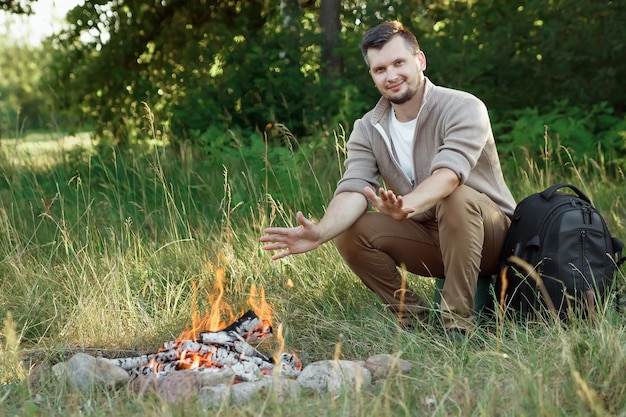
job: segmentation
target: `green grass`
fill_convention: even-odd
[[[156,351],[160,344],[175,337],[191,323],[192,310],[208,311],[217,271],[225,271],[225,298],[236,312],[245,310],[251,285],[264,288],[276,322],[283,325],[287,350],[297,353],[304,363],[330,358],[363,359],[378,353],[397,353],[414,365],[410,374],[398,375],[357,394],[347,392],[336,398],[308,394],[282,402],[262,397],[241,406],[225,405],[208,413],[227,416],[269,415],[274,416],[522,416],[622,415],[626,405],[626,350],[625,319],[610,306],[593,322],[575,322],[567,327],[544,323],[522,326],[507,322],[481,327],[466,345],[452,346],[435,328],[412,332],[400,331],[378,301],[349,271],[331,243],[313,252],[273,263],[258,241],[264,227],[294,223],[297,209],[319,219],[340,175],[343,138],[320,138],[315,146],[298,143],[283,130],[283,139],[294,146],[276,150],[258,141],[244,147],[236,143],[227,155],[208,158],[195,148],[126,149],[123,153],[115,147],[77,148],[61,151],[54,165],[45,157],[16,158],[17,150],[5,142],[0,163],[0,237],[0,317],[4,319],[0,349],[0,415],[45,416],[191,416],[208,414],[198,403],[172,406],[153,396],[138,396],[125,389],[81,394],[49,377],[36,389],[26,383],[29,365],[57,363],[75,351],[117,353]],[[607,219],[613,232],[623,238],[624,199],[623,178],[608,175],[601,165],[592,161],[577,168],[566,162],[560,166],[524,161],[506,175],[517,199],[559,181],[573,182],[585,189]],[[433,281],[411,275],[410,280],[426,298],[432,296]]]

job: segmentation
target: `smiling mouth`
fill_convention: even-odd
[[[398,91],[400,89],[403,84],[403,82],[399,82],[391,85],[387,87],[389,89],[387,90]]]

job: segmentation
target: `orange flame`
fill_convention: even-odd
[[[285,342],[283,334],[283,326],[281,322],[278,327],[276,335],[278,340],[279,346],[275,354],[275,359],[277,363],[278,361],[278,357],[285,352]]]
[[[266,301],[264,288],[262,286],[257,294],[257,289],[255,284],[253,283],[250,288],[250,294],[248,299],[248,303],[252,308],[256,315],[262,320],[264,324],[271,325],[273,317],[272,309],[268,302]]]
[[[210,367],[212,364],[209,354],[205,355],[201,355],[196,353],[190,355],[187,351],[183,351],[180,356],[179,369],[196,369],[202,367]]]
[[[236,318],[231,307],[227,303],[223,301],[224,291],[224,268],[217,268],[215,271],[216,280],[213,287],[213,292],[208,296],[211,307],[211,311],[206,318],[204,323],[203,330],[214,331],[224,328],[227,324],[222,319],[223,315],[227,313],[231,322]]]
[[[208,296],[210,306],[210,310],[206,315],[201,315],[197,309],[197,283],[192,281],[192,308],[191,327],[186,329],[179,336],[179,340],[197,339],[199,333],[205,331],[218,331],[226,327],[236,319],[233,309],[228,303],[224,301],[224,277],[225,273],[223,268],[215,268],[215,275],[216,279],[212,291]],[[249,296],[247,302],[262,322],[264,329],[271,329],[273,316],[272,309],[265,297],[265,290],[261,287],[258,291],[255,283],[251,284]],[[227,317],[228,322],[223,318]]]
[[[218,331],[224,328],[229,324],[223,319],[226,315],[231,323],[236,319],[232,308],[224,299],[224,281],[225,272],[223,268],[215,268],[215,281],[212,292],[208,296],[210,311],[202,317],[198,311],[196,302],[198,289],[196,282],[192,282],[192,308],[191,327],[182,332],[177,339],[179,348],[183,340],[196,340],[202,331]],[[261,333],[271,333],[271,328],[273,316],[272,309],[265,297],[265,291],[262,287],[258,290],[256,285],[252,284],[247,302],[257,316],[262,322]],[[179,368],[190,369],[212,366],[210,354],[203,355],[182,350],[180,354]],[[279,330],[279,336],[280,352],[275,356],[277,357],[284,352],[284,343],[281,326]],[[150,366],[156,367],[156,363],[151,362]]]
[[[192,297],[192,307],[191,328],[187,329],[180,334],[179,339],[183,340],[190,339],[196,339],[198,334],[203,331],[216,331],[226,327],[226,323],[223,319],[223,315],[228,315],[231,322],[234,320],[234,314],[230,305],[223,301],[224,295],[224,271],[221,267],[215,270],[216,281],[213,287],[213,292],[208,295],[208,297],[211,308],[208,314],[201,316],[197,309],[197,283],[194,281],[192,285],[193,292]]]

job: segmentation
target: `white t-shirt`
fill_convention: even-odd
[[[417,117],[407,122],[401,122],[397,120],[395,113],[392,107],[391,112],[390,132],[400,167],[410,180],[414,184],[414,161],[412,155],[412,153]]]

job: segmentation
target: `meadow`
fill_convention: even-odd
[[[0,142],[0,273],[2,277],[0,312],[3,322],[0,344],[0,415],[28,416],[264,416],[626,416],[626,321],[617,308],[617,295],[601,305],[595,321],[574,320],[566,326],[550,321],[522,325],[508,320],[487,321],[465,344],[451,344],[437,327],[407,332],[397,327],[394,319],[347,268],[331,243],[310,253],[273,262],[258,241],[266,226],[294,224],[297,209],[319,220],[341,174],[346,136],[341,129],[303,144],[279,124],[248,138],[229,131],[213,140],[220,147],[199,149],[183,144],[170,146],[167,139],[152,131],[142,146],[93,145],[85,135],[71,147],[36,146],[60,143],[61,136],[53,133]],[[235,314],[246,309],[251,286],[262,288],[273,311],[274,324],[281,324],[287,349],[296,353],[305,364],[326,358],[363,359],[378,353],[393,353],[413,363],[412,370],[358,393],[346,392],[338,397],[308,394],[294,399],[257,398],[248,404],[205,410],[196,402],[172,405],[153,395],[138,396],[125,389],[81,393],[50,378],[36,390],[28,385],[28,370],[36,363],[57,363],[77,351],[115,355],[155,351],[163,341],[175,339],[191,322],[193,312],[209,311],[218,275],[225,278],[221,291]],[[573,182],[585,191],[604,215],[613,233],[624,240],[625,196],[622,173],[599,155],[581,164],[572,163],[567,149],[551,145],[553,137],[546,136],[545,159],[526,158],[521,148],[505,174],[517,200],[557,182]],[[433,298],[433,279],[407,275],[412,286],[426,298]],[[623,271],[617,276],[617,294],[623,289]]]

